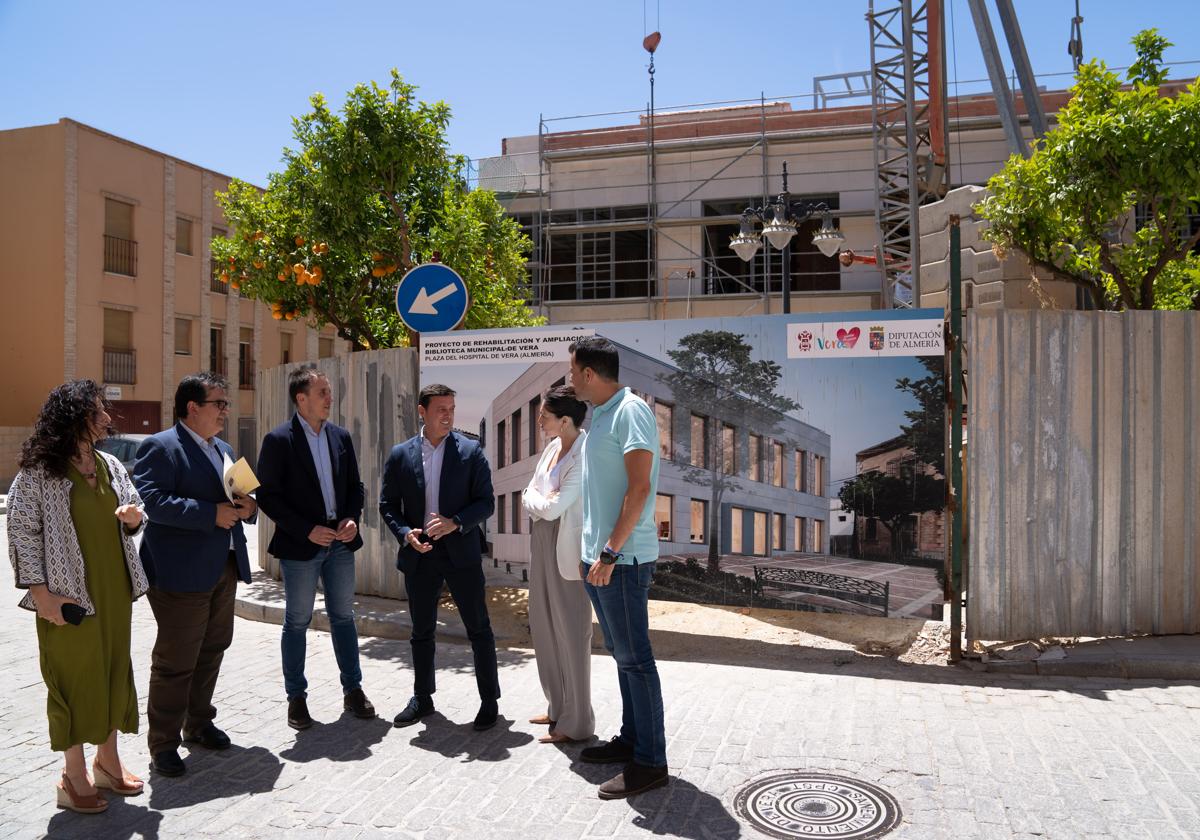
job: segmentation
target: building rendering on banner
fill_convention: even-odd
[[[926,511],[909,515],[900,525],[895,542],[902,556],[916,556],[928,559],[944,557],[948,529],[948,515],[942,511]],[[934,467],[918,461],[911,448],[906,445],[904,436],[898,436],[858,451],[855,456],[856,475],[875,472],[895,478],[911,475],[915,471],[935,476],[939,475]],[[892,532],[887,524],[874,517],[854,517],[854,531],[859,557],[894,560]]]
[[[618,343],[622,381],[654,408],[659,428],[661,463],[654,511],[663,555],[705,555],[710,538],[711,468],[708,458],[716,451],[718,480],[725,488],[719,503],[718,530],[720,553],[766,556],[783,552],[828,553],[830,434],[786,414],[775,414],[773,421],[723,415],[712,407],[688,405],[669,380],[680,369]],[[521,494],[531,478],[544,443],[535,422],[542,392],[564,380],[565,363],[538,363],[531,366],[492,402],[487,422],[487,454],[492,467],[497,509],[486,528],[497,561],[528,563],[530,524],[521,504]],[[720,444],[712,447],[709,435],[718,435]]]
[[[0,205],[0,247],[6,255],[0,266],[0,284],[6,299],[0,318],[0,345],[9,370],[7,395],[0,407],[0,485],[6,490],[16,471],[17,453],[49,391],[67,379],[90,377],[106,386],[117,428],[124,433],[154,433],[171,424],[174,388],[184,375],[204,368],[228,377],[233,395],[225,436],[251,460],[259,440],[255,422],[255,389],[258,369],[347,352],[349,345],[336,337],[331,327],[317,332],[298,322],[276,322],[266,304],[245,299],[220,282],[210,260],[210,239],[230,233],[213,193],[228,189],[228,177],[65,118],[54,124],[0,131],[0,178],[7,199]]]

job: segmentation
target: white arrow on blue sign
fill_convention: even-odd
[[[453,270],[442,263],[428,263],[411,268],[399,282],[396,293],[396,308],[403,322],[412,330],[419,333],[448,331],[457,327],[465,317],[469,303],[465,281]]]

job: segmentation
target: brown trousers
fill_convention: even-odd
[[[148,743],[150,755],[178,748],[181,743],[181,729],[187,733],[195,732],[217,716],[212,700],[224,652],[232,643],[237,579],[236,560],[232,551],[226,568],[215,587],[208,592],[174,592],[151,587],[147,596],[159,627],[152,655],[147,712],[148,720]]]

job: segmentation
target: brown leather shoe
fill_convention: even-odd
[[[126,783],[124,771],[116,774],[110,773],[99,764],[98,760],[93,761],[93,770],[95,785],[98,789],[106,789],[118,795],[125,796],[135,796],[141,794],[144,788],[144,783],[135,777],[133,782]]]
[[[352,691],[344,695],[344,706],[345,710],[350,711],[356,718],[363,719],[373,719],[377,717],[375,708],[366,696],[361,688],[357,688]]]
[[[288,726],[298,731],[310,728],[314,722],[308,710],[306,702],[306,694],[302,693],[288,700],[287,719]]]
[[[667,766],[651,767],[631,762],[625,766],[622,773],[602,784],[598,790],[599,798],[607,800],[625,798],[667,785],[669,778]]]
[[[66,809],[83,814],[93,814],[100,813],[106,810],[109,802],[98,792],[86,796],[76,793],[68,777],[64,771],[61,781],[56,788],[57,807]]]

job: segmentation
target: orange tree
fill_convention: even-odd
[[[249,297],[269,303],[276,320],[305,320],[317,326],[330,324],[358,350],[407,345],[409,337],[393,306],[396,286],[405,271],[436,256],[464,277],[471,299],[466,328],[523,326],[541,323],[526,304],[525,259],[530,242],[489,191],[466,189],[463,158],[448,153],[445,133],[451,113],[447,104],[417,101],[416,90],[393,69],[390,86],[359,85],[349,92],[339,115],[330,110],[321,94],[311,97],[311,112],[292,120],[297,149],[284,149],[284,171],[271,174],[265,191],[236,179],[217,198],[236,233],[211,241],[220,280]]]
[[[1000,253],[1016,247],[1055,279],[1079,284],[1090,293],[1098,309],[1200,309],[1200,98],[1200,78],[1183,90],[1163,90],[1167,75],[1160,62],[1169,42],[1152,29],[1137,34],[1132,41],[1139,59],[1127,71],[1128,88],[1100,61],[1081,66],[1069,102],[1058,114],[1058,126],[1047,133],[1027,159],[1014,155],[988,183],[991,194],[975,208],[991,225],[984,233]]]

